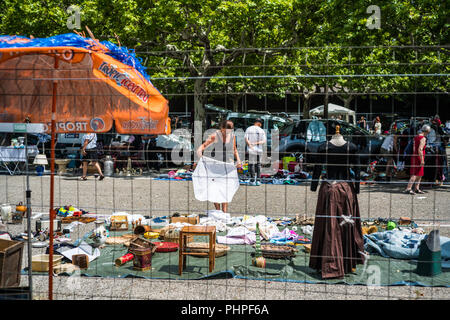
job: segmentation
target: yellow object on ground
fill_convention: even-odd
[[[146,232],[145,234],[144,232],[144,237],[147,239],[155,239],[159,237],[159,233],[155,232]]]

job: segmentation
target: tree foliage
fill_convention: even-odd
[[[175,78],[156,81],[156,86],[164,92],[194,92],[195,119],[204,119],[204,103],[216,92],[227,95],[237,102],[244,92],[275,92],[281,99],[287,91],[303,94],[306,102],[314,94],[324,91],[325,85],[348,105],[356,92],[446,91],[449,86],[448,76],[421,77],[399,75],[406,74],[449,74],[448,29],[449,3],[444,1],[422,0],[396,0],[380,2],[381,29],[369,29],[366,24],[371,15],[366,11],[371,2],[363,0],[348,1],[340,0],[317,1],[307,0],[228,0],[170,0],[164,1],[144,0],[50,0],[37,2],[30,0],[4,0],[0,5],[0,33],[42,37],[71,32],[66,25],[69,15],[66,10],[71,4],[81,7],[81,25],[89,27],[98,39],[112,41],[136,50],[148,67],[149,74],[156,79]],[[184,81],[179,78],[190,77]]]

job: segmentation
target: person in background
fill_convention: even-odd
[[[397,134],[397,129],[395,125],[391,128],[391,133],[385,138],[381,147],[381,155],[387,159],[386,172],[386,181],[391,181],[394,165],[394,158],[397,154],[398,150]]]
[[[234,123],[229,120],[223,120],[220,124],[220,129],[214,133],[210,135],[206,141],[197,149],[197,154],[198,158],[202,158],[204,150],[209,146],[216,144],[220,144],[221,146],[217,148],[217,149],[222,151],[218,154],[217,150],[215,156],[216,160],[217,160],[229,163],[234,163],[234,157],[237,160],[236,167],[241,168],[241,163],[239,155],[237,148],[236,139],[234,132]],[[228,209],[228,203],[222,203],[222,210],[220,203],[214,203],[215,209],[217,210],[221,210],[226,213]]]
[[[377,116],[375,119],[374,125],[373,129],[376,135],[381,135],[382,126],[381,123],[380,118]]]
[[[159,172],[161,167],[160,159],[158,158],[157,137],[159,136],[151,134],[153,135],[146,135],[144,138],[146,145],[147,143],[145,154],[145,158],[147,162],[147,166],[149,170],[153,170]]]
[[[413,195],[417,193],[420,194],[425,193],[419,188],[421,180],[424,174],[425,156],[426,136],[430,133],[431,129],[429,125],[423,125],[418,135],[414,137],[413,152],[411,158],[410,179],[407,187],[404,192],[405,193]],[[412,189],[415,183],[416,185],[415,191]]]
[[[82,168],[83,172],[81,180],[87,180],[87,176],[88,162],[92,162],[96,168],[100,176],[99,180],[103,180],[104,176],[98,161],[97,142],[97,137],[96,133],[90,133],[83,136],[83,145],[81,151],[83,157],[82,162]]]
[[[434,162],[435,167],[433,171],[433,176],[429,179],[435,181],[437,185],[442,185],[444,178],[448,181],[448,167],[446,151],[445,147],[448,143],[448,137],[442,127],[440,119],[438,115],[437,115],[431,119],[431,131],[427,138],[427,147],[429,147],[433,150],[435,154],[433,164]]]
[[[250,185],[256,186],[260,186],[261,168],[261,159],[263,152],[262,145],[266,143],[267,141],[266,135],[263,129],[261,128],[263,124],[262,119],[259,118],[255,120],[254,125],[249,127],[246,131],[244,137],[248,148],[249,156],[249,171],[251,178]],[[254,179],[252,182],[252,177]]]
[[[366,121],[364,116],[361,116],[360,120],[357,123],[358,127],[363,128],[361,129],[366,129]]]

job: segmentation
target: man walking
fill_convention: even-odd
[[[249,158],[249,171],[251,178],[250,185],[256,186],[260,186],[261,164],[261,157],[263,153],[262,145],[266,143],[267,139],[264,130],[261,128],[263,123],[262,119],[259,118],[255,120],[254,125],[246,129],[245,136],[245,140],[248,148]]]
[[[83,140],[83,145],[81,151],[83,157],[82,162],[83,174],[80,180],[87,180],[88,162],[92,162],[96,168],[100,176],[99,180],[103,180],[104,176],[98,161],[97,138],[96,133],[90,133],[84,135]]]

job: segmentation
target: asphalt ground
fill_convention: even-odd
[[[266,299],[359,299],[363,300],[384,299],[450,299],[450,288],[402,286],[374,288],[365,286],[308,284],[254,280],[232,279],[208,280],[164,280],[93,278],[78,277],[77,283],[83,290],[74,290],[68,281],[69,277],[54,277],[54,299],[61,299],[209,299],[253,300]],[[79,208],[100,214],[109,214],[122,211],[150,216],[162,216],[176,213],[201,213],[214,208],[211,203],[196,201],[191,181],[166,181],[154,180],[147,176],[129,178],[125,177],[106,177],[102,182],[92,176],[86,181],[80,181],[76,177],[64,176],[55,176],[55,206],[73,205]],[[379,183],[361,186],[361,191],[358,195],[361,218],[384,218],[397,219],[403,216],[411,217],[418,225],[423,225],[426,232],[437,228],[443,236],[450,236],[450,216],[449,212],[450,186],[446,185],[438,188],[426,188],[427,194],[413,196],[400,193],[406,181],[396,181],[392,183]],[[299,186],[283,185],[240,186],[229,208],[230,213],[237,216],[262,214],[273,217],[294,217],[298,214],[314,217],[317,198],[317,192],[310,192],[309,182]],[[26,176],[16,176],[2,175],[0,179],[0,203],[17,203],[25,200]],[[30,188],[32,192],[32,212],[48,212],[50,180],[49,176],[30,176]],[[46,299],[48,295],[48,278],[44,276],[33,276],[34,299]],[[86,225],[78,226],[71,236],[74,241],[93,229],[95,224],[91,223]],[[25,231],[25,222],[21,225],[7,225],[8,231],[14,235]],[[27,265],[27,250],[24,250],[23,267]],[[28,277],[24,275],[21,280],[23,285],[28,285]],[[44,249],[33,248],[33,254],[43,253]]]

